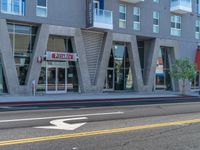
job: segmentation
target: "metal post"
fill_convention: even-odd
[[[36,81],[34,79],[32,82],[32,92],[34,97],[36,94],[36,88],[35,84],[36,86]]]

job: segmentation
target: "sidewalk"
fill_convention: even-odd
[[[148,100],[163,98],[167,99],[178,98],[185,98],[179,95],[179,93],[171,92],[165,92],[161,91],[163,92],[143,93],[138,93],[130,92],[124,93],[118,92],[100,93],[96,94],[92,93],[88,94],[70,93],[66,94],[42,94],[34,96],[10,96],[8,95],[0,96],[0,105],[17,105],[38,104],[42,104],[71,103],[93,102],[106,101],[127,101],[146,100],[150,99]],[[189,97],[199,96],[197,94],[193,94],[189,96],[185,96],[188,98]]]

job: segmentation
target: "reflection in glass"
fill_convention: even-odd
[[[22,25],[11,23],[9,23],[8,26],[8,30],[12,47],[14,55],[16,66],[16,68],[19,80],[20,85],[25,85],[26,78],[30,62],[30,61],[32,57],[33,48],[35,40],[36,33],[37,31],[37,27],[29,25]]]
[[[47,83],[48,85],[47,90],[50,91],[56,91],[56,68],[48,68],[47,73]]]
[[[168,49],[166,48],[161,48],[159,51],[159,55],[157,60],[156,73],[155,82],[157,91],[158,90],[172,90],[171,78],[170,73],[169,58]]]
[[[0,59],[0,94],[3,93],[7,93],[7,89],[4,75],[3,71],[3,67]]]
[[[44,63],[43,62],[42,67],[40,73],[39,81],[38,82],[37,91],[45,91],[46,87],[46,68]]]
[[[79,87],[78,82],[78,76],[76,68],[75,62],[69,62],[69,67],[67,71],[67,88],[68,92],[78,92]]]
[[[50,36],[48,41],[47,50],[50,51],[55,52],[53,51],[58,52],[66,52],[67,50],[67,39],[65,38],[53,36]]]
[[[65,89],[65,83],[66,75],[65,68],[57,68],[57,74],[58,78],[57,76],[58,80],[58,84],[57,87],[58,91],[64,91]]]

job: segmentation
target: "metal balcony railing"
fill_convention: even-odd
[[[104,28],[113,29],[113,15],[112,11],[105,10],[99,9],[94,9],[94,15],[93,13],[94,19],[94,27]]]
[[[174,12],[182,14],[183,13],[192,12],[192,0],[171,0],[171,6],[170,10],[173,12]]]

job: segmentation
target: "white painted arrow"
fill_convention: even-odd
[[[85,124],[86,124],[86,122],[82,123],[71,124],[64,122],[67,121],[80,120],[89,119],[86,117],[78,117],[80,118],[76,118],[60,119],[50,121],[50,124],[54,125],[52,126],[39,126],[34,128],[50,129],[66,130],[71,130],[71,131],[76,129],[80,127]]]

